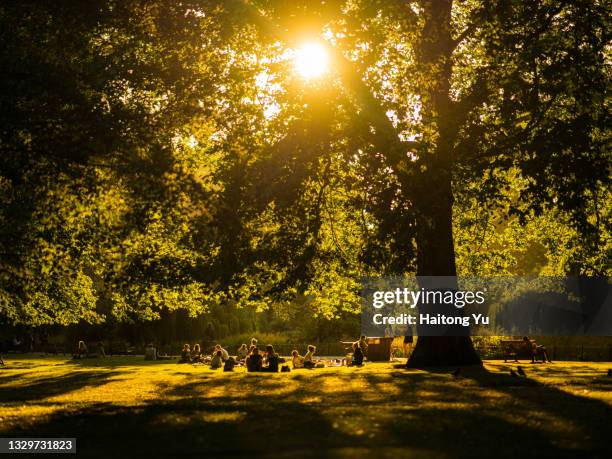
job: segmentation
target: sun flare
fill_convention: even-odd
[[[321,76],[327,72],[329,68],[329,56],[327,50],[323,44],[315,42],[309,42],[304,44],[295,51],[295,66],[296,70],[303,78],[308,79],[316,78]]]

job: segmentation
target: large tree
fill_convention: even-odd
[[[486,214],[528,222],[544,212],[573,227],[590,255],[605,244],[610,179],[609,134],[609,21],[604,1],[401,1],[161,1],[89,2],[78,5],[27,1],[1,7],[3,47],[1,189],[2,248],[0,312],[14,320],[35,323],[95,321],[109,315],[121,318],[155,318],[162,307],[186,307],[197,314],[212,300],[263,306],[304,295],[317,313],[333,317],[339,309],[356,310],[357,279],[363,275],[456,276],[456,252],[457,210],[478,207]],[[468,336],[420,338],[409,364],[418,366],[479,362]],[[332,57],[329,76],[306,83],[294,72],[290,50],[318,37],[325,39]]]
[[[378,231],[365,236],[367,248],[375,247],[374,255],[364,252],[366,264],[380,267],[379,273],[398,274],[412,272],[418,276],[453,276],[457,274],[453,229],[455,198],[470,184],[478,183],[480,203],[494,202],[513,185],[517,193],[508,197],[504,212],[525,218],[558,208],[584,236],[592,251],[602,246],[597,201],[609,197],[610,166],[607,91],[609,87],[608,21],[605,2],[504,1],[458,2],[446,1],[397,2],[353,1],[312,6],[311,2],[263,2],[257,13],[242,4],[242,17],[268,39],[285,41],[290,47],[313,30],[324,31],[335,49],[333,61],[339,80],[335,88],[347,97],[338,97],[332,108],[310,99],[304,106],[319,107],[316,116],[331,131],[342,125],[342,135],[350,137],[343,167],[356,167],[346,186],[362,188],[361,210],[374,218]],[[474,364],[479,361],[467,336],[420,338],[408,365]],[[410,260],[413,254],[417,262],[413,272]]]

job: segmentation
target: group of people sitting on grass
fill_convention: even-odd
[[[232,371],[235,366],[245,366],[248,372],[278,372],[280,367],[282,371],[289,371],[288,365],[283,365],[286,361],[276,353],[273,345],[268,344],[263,352],[259,349],[257,338],[252,338],[250,346],[243,344],[237,349],[236,357],[230,356],[228,351],[219,344],[215,345],[212,355],[208,356],[202,353],[200,345],[196,344],[192,347],[188,344],[184,345],[178,363],[209,364],[212,370],[222,368],[225,371]],[[302,357],[297,350],[293,350],[291,361],[294,369],[306,368],[310,369],[325,366],[315,359],[316,346],[308,345],[306,354]],[[367,340],[364,335],[358,340],[352,344],[352,353],[346,364],[350,365],[361,366],[367,353]]]

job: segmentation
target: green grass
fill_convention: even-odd
[[[330,368],[274,374],[225,373],[202,367],[165,362],[145,362],[135,357],[117,357],[79,362],[53,357],[7,356],[7,368],[0,370],[0,436],[77,437],[79,455],[106,458],[125,456],[244,457],[259,455],[295,457],[453,457],[494,457],[569,456],[608,457],[612,454],[612,379],[604,375],[612,364],[560,362],[550,365],[525,365],[527,378],[512,378],[507,372],[513,365],[487,361],[484,368],[463,369],[462,376],[456,379],[446,371],[431,372],[399,369],[388,363],[370,364],[361,368]]]

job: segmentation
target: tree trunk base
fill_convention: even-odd
[[[454,336],[450,337],[428,336],[418,337],[417,343],[414,350],[406,363],[406,367],[411,368],[439,367],[454,366],[482,365],[482,361],[476,352],[469,336]]]

